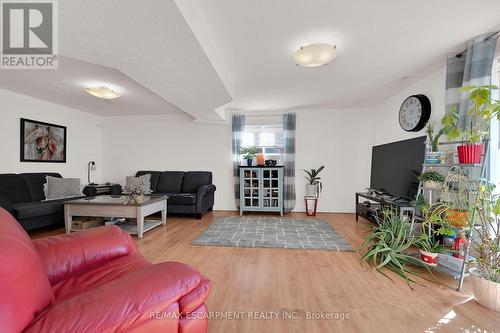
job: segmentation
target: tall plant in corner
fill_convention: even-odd
[[[321,181],[321,177],[319,177],[320,172],[324,169],[324,166],[322,166],[317,169],[303,170],[304,171],[306,175],[305,177],[307,181],[306,188],[306,195],[309,196],[318,196],[321,192],[323,188],[323,185]]]

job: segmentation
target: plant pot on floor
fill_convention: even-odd
[[[425,251],[421,249],[420,248],[420,253],[421,259],[424,263],[430,266],[437,266],[438,260],[438,253],[433,253]]]
[[[481,144],[477,144],[475,145],[465,145],[457,146],[458,155],[459,163],[464,164],[469,164],[480,163],[483,150],[483,145]]]
[[[316,197],[318,193],[318,186],[315,184],[306,184],[306,196],[314,196]]]
[[[500,283],[488,280],[480,276],[472,270],[471,270],[470,274],[472,282],[473,297],[478,303],[487,308],[500,313]]]

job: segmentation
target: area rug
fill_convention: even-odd
[[[242,217],[236,216],[229,217],[219,217],[191,244],[200,245],[236,247],[304,249],[328,250],[333,251],[354,251],[352,247],[326,222],[318,219],[310,218],[272,217],[246,216]]]

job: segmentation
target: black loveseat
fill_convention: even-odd
[[[63,200],[48,201],[44,202],[45,196],[43,188],[46,181],[46,176],[63,178],[59,173],[22,173],[20,174],[0,174],[0,206],[11,213],[26,231],[30,231],[47,226],[64,226],[64,213]]]
[[[213,209],[216,186],[212,184],[212,172],[206,171],[190,171],[186,172],[180,171],[137,171],[136,177],[151,173],[151,190],[153,194],[163,194],[169,197],[167,202],[168,206],[167,209],[169,214],[186,214],[193,215],[200,220],[204,213]]]

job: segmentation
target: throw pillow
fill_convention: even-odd
[[[46,176],[46,182],[44,185],[45,201],[70,198],[79,197],[83,195],[81,189],[80,178],[61,178],[49,176]]]
[[[150,185],[151,187],[151,174],[147,174],[137,177],[131,176],[127,176],[124,191],[127,192],[133,191],[135,192],[139,192],[143,194],[150,194],[151,192]]]

